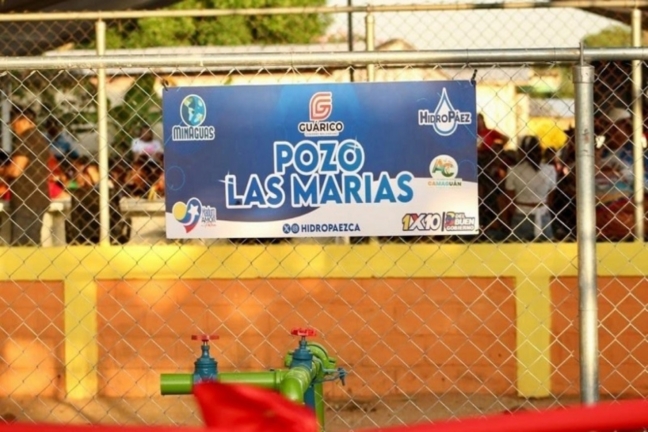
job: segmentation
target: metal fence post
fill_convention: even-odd
[[[98,161],[100,177],[99,184],[100,216],[100,245],[105,246],[110,245],[110,215],[109,208],[110,204],[109,193],[109,167],[108,130],[107,96],[106,85],[106,71],[104,67],[99,67],[97,73],[97,103],[98,123],[97,127],[98,131]],[[98,56],[104,56],[106,47],[106,23],[100,20],[96,24],[96,48]]]
[[[593,108],[593,92],[594,68],[590,65],[581,64],[573,67],[576,103],[575,139],[576,143],[577,213],[578,257],[580,365],[580,382],[581,402],[589,404],[597,403],[599,397],[598,342],[597,272],[596,251],[596,226],[594,178],[595,174],[595,154]]]
[[[10,83],[8,83],[3,86],[3,90],[1,112],[0,114],[2,118],[2,131],[1,129],[2,137],[2,150],[10,153],[12,149],[12,136],[13,136],[10,125],[10,121],[12,104],[10,95],[12,91],[12,87]]]
[[[375,39],[375,18],[371,12],[367,12],[365,20],[366,24],[366,51],[374,51]],[[372,82],[375,80],[375,65],[371,64],[367,64],[367,81]]]
[[[636,241],[640,242],[644,242],[644,224],[641,222],[645,219],[644,208],[644,173],[643,122],[642,61],[639,60],[632,60],[632,86],[633,108],[633,137],[634,181],[635,229]],[[642,47],[642,15],[641,10],[635,8],[632,13],[632,43],[633,47]]]
[[[348,22],[347,27],[348,51],[353,53],[354,49],[354,42],[353,19],[353,14],[350,10],[347,14],[347,20]],[[349,73],[350,81],[354,83],[354,68],[350,66]],[[347,0],[347,5],[349,8],[353,7],[353,0]]]

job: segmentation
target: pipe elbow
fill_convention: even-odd
[[[290,401],[297,403],[303,403],[304,396],[304,392],[298,380],[288,378],[283,380],[280,386],[280,394]]]
[[[304,396],[311,382],[311,376],[310,371],[302,367],[298,367],[290,370],[282,380],[279,386],[279,393],[292,402],[303,404],[304,402]]]

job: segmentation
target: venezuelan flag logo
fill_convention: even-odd
[[[191,232],[197,225],[201,219],[202,209],[202,204],[198,198],[192,198],[185,202],[177,202],[173,205],[172,212],[175,219],[184,226],[186,233]]]

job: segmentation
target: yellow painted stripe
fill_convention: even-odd
[[[265,246],[135,246],[98,248],[86,246],[59,248],[0,248],[0,280],[65,280],[66,382],[68,395],[80,398],[95,394],[97,387],[97,353],[96,280],[112,279],[297,278],[366,278],[389,277],[416,278],[456,277],[515,277],[517,314],[517,385],[520,395],[527,397],[542,397],[550,393],[551,303],[549,285],[552,277],[577,275],[575,244],[556,244],[442,245],[434,244],[416,245],[378,244],[360,245],[288,245]],[[599,275],[640,276],[648,273],[648,249],[639,243],[598,244]]]
[[[552,301],[550,291],[552,277],[578,274],[575,264],[577,248],[576,244],[562,245],[546,245],[530,245],[517,251],[515,259],[510,261],[516,277],[516,331],[517,391],[520,396],[528,398],[532,397],[539,398],[551,395],[551,375],[552,371],[551,344],[552,339],[551,328]]]
[[[65,279],[65,369],[66,395],[71,399],[84,399],[96,396],[98,387],[97,372],[98,356],[97,333],[97,285],[93,278],[82,277],[80,278],[70,277]]]
[[[551,395],[551,375],[552,367],[550,351],[551,337],[551,301],[549,284],[550,280],[549,275],[543,274],[530,277],[521,275],[517,278],[516,289],[516,307],[517,311],[516,340],[517,380],[517,393],[522,397],[545,397]]]
[[[378,245],[324,245],[220,246],[205,247],[195,246],[134,246],[97,248],[82,246],[33,249],[23,248],[0,248],[0,280],[61,280],[73,275],[91,275],[99,279],[129,278],[134,279],[239,278],[353,277],[358,278],[391,277],[475,277],[514,276],[526,258],[532,257],[534,265],[541,262],[550,274],[568,276],[576,276],[576,246],[568,244],[562,245],[541,244],[528,246],[517,244],[491,245]],[[624,244],[606,251],[608,265],[599,267],[608,270],[617,264],[621,274],[641,274],[648,271],[648,254],[636,244]],[[543,257],[561,257],[552,260]]]

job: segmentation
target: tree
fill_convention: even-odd
[[[588,35],[583,40],[583,44],[587,47],[614,47],[631,46],[631,30],[626,26],[615,25],[606,28],[597,33]]]
[[[606,28],[597,33],[585,36],[582,41],[585,47],[591,48],[598,47],[614,47],[631,46],[631,31],[627,26],[619,25],[615,25]],[[574,98],[574,89],[572,81],[572,76],[571,67],[560,66],[559,68],[562,79],[562,84],[559,90],[551,97],[568,98]]]
[[[119,22],[108,29],[106,40],[107,48],[138,48],[168,46],[189,46],[269,44],[284,44],[288,43],[303,44],[312,42],[315,38],[324,34],[331,20],[327,15],[277,15],[255,16],[232,15],[220,17],[196,18],[147,18],[126,22]],[[326,0],[182,0],[169,8],[178,10],[197,9],[228,9],[319,6],[326,5]]]
[[[232,16],[201,18],[148,18],[111,23],[106,34],[107,49],[132,48],[198,46],[268,44],[283,44],[287,43],[304,44],[312,42],[315,38],[324,34],[331,20],[327,15],[278,15],[256,16],[230,15]],[[154,90],[155,79],[154,75],[145,75],[137,80],[126,93],[124,101],[110,110],[110,118],[117,131],[112,143],[113,149],[119,153],[126,152],[139,125],[156,125],[161,119],[161,103]],[[326,5],[326,0],[182,0],[169,7],[175,10],[202,9],[228,9],[319,6]]]
[[[57,119],[70,133],[75,134],[93,128],[97,121],[96,102],[96,86],[86,77],[76,76],[69,72],[51,71],[42,71],[38,74],[27,73],[15,70],[4,82],[12,89],[10,95],[13,103],[19,106],[30,106],[34,108],[40,105],[38,122],[41,126],[47,117],[51,116]]]
[[[148,74],[141,77],[134,82],[126,93],[122,103],[109,110],[109,117],[117,131],[113,139],[113,149],[119,153],[126,153],[130,147],[133,138],[137,136],[138,130],[141,126],[152,126],[158,123],[161,119],[161,99],[156,95],[155,88],[155,76]]]

